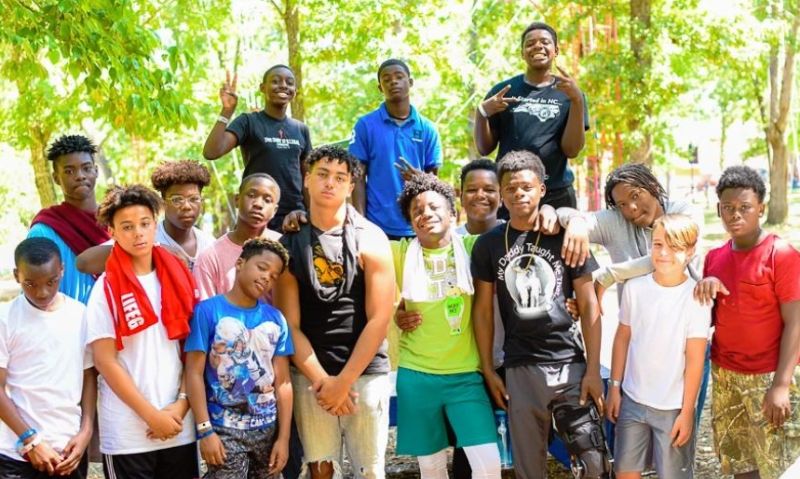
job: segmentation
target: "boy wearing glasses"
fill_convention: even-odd
[[[184,261],[192,271],[200,253],[211,246],[215,240],[211,235],[194,226],[202,213],[203,200],[202,191],[210,182],[210,175],[206,167],[193,160],[161,163],[151,174],[152,187],[159,191],[164,202],[164,219],[158,223],[156,233],[156,242],[165,247]],[[87,250],[78,257],[76,265],[79,270],[94,275],[104,273],[106,261],[111,251],[112,244],[104,244]]]

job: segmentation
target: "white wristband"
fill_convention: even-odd
[[[489,116],[485,110],[482,103],[479,103],[478,110],[478,111],[484,118],[488,119],[489,117]]]
[[[27,454],[37,446],[41,444],[42,440],[41,436],[37,434],[33,438],[30,442],[22,446],[18,451],[19,455],[24,457]]]
[[[212,425],[210,421],[204,421],[206,422],[199,423],[196,428],[198,432],[203,432],[212,429]]]
[[[217,119],[217,121],[227,125],[229,124],[230,119],[222,115],[219,115]]]

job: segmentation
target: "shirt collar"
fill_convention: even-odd
[[[389,115],[385,102],[382,102],[379,108],[379,112],[381,119],[385,122],[390,122],[396,125],[396,119]],[[409,116],[402,124],[403,126],[410,123],[414,123],[418,122],[418,114],[414,106],[410,104],[410,111]]]

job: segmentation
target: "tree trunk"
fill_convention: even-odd
[[[477,69],[478,63],[479,38],[477,20],[478,22],[478,14],[477,5],[479,0],[473,0],[469,36],[469,51],[468,58],[472,67]],[[467,111],[469,132],[473,132],[476,119],[476,107],[467,107]],[[468,151],[468,159],[471,161],[480,158],[474,139],[469,142]],[[473,98],[476,92],[475,80],[472,76],[469,81],[468,92],[468,98]],[[482,101],[482,97],[478,96],[476,99],[476,106],[478,102]]]
[[[51,173],[51,169],[46,158],[45,150],[50,138],[50,133],[44,130],[39,126],[33,126],[32,133],[31,144],[29,148],[31,156],[31,163],[34,171],[36,187],[42,209],[56,204],[57,198],[54,184]]]
[[[770,193],[767,222],[772,225],[784,223],[788,215],[788,189],[787,191],[789,153],[786,139],[791,101],[794,85],[794,69],[796,48],[795,41],[800,30],[800,7],[794,6],[793,19],[789,32],[784,38],[784,61],[782,74],[779,80],[777,68],[772,68],[773,60],[776,66],[778,62],[777,56],[770,61],[770,119],[767,135],[772,152],[772,161],[770,167]]]
[[[720,114],[720,133],[719,164],[720,170],[724,169],[725,146],[727,141],[727,137],[730,121],[731,123],[731,116],[732,116],[726,108],[723,108]]]
[[[652,65],[652,56],[647,43],[649,37],[651,25],[651,0],[630,0],[630,45],[637,68],[637,75],[632,81],[638,83],[640,98],[646,98]],[[628,122],[629,130],[633,132],[639,131],[640,137],[630,153],[630,161],[652,165],[653,156],[652,151],[653,136],[651,132],[644,130],[640,130],[644,120],[652,115],[652,105],[644,101],[638,110],[638,114]]]
[[[298,0],[285,0],[284,6],[283,17],[287,37],[288,53],[288,59],[289,65],[294,72],[296,81],[297,93],[291,103],[292,117],[302,122],[305,120],[305,113],[303,83],[303,66],[302,51],[300,47],[300,25],[298,5]]]

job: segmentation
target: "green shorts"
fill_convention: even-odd
[[[723,474],[741,474],[758,470],[762,479],[778,479],[800,455],[800,371],[800,367],[795,367],[793,382],[790,388],[791,415],[781,428],[776,428],[766,422],[762,412],[762,404],[766,393],[772,383],[774,373],[758,374],[744,374],[724,369],[714,364],[712,370],[713,374],[712,405],[714,439]]]
[[[400,367],[398,371],[396,383],[398,408],[397,417],[397,454],[419,456],[433,454],[451,445],[448,435],[448,422],[454,433],[457,447],[465,447],[496,442],[497,435],[492,407],[485,389],[482,376],[476,372],[453,374],[430,374]]]

